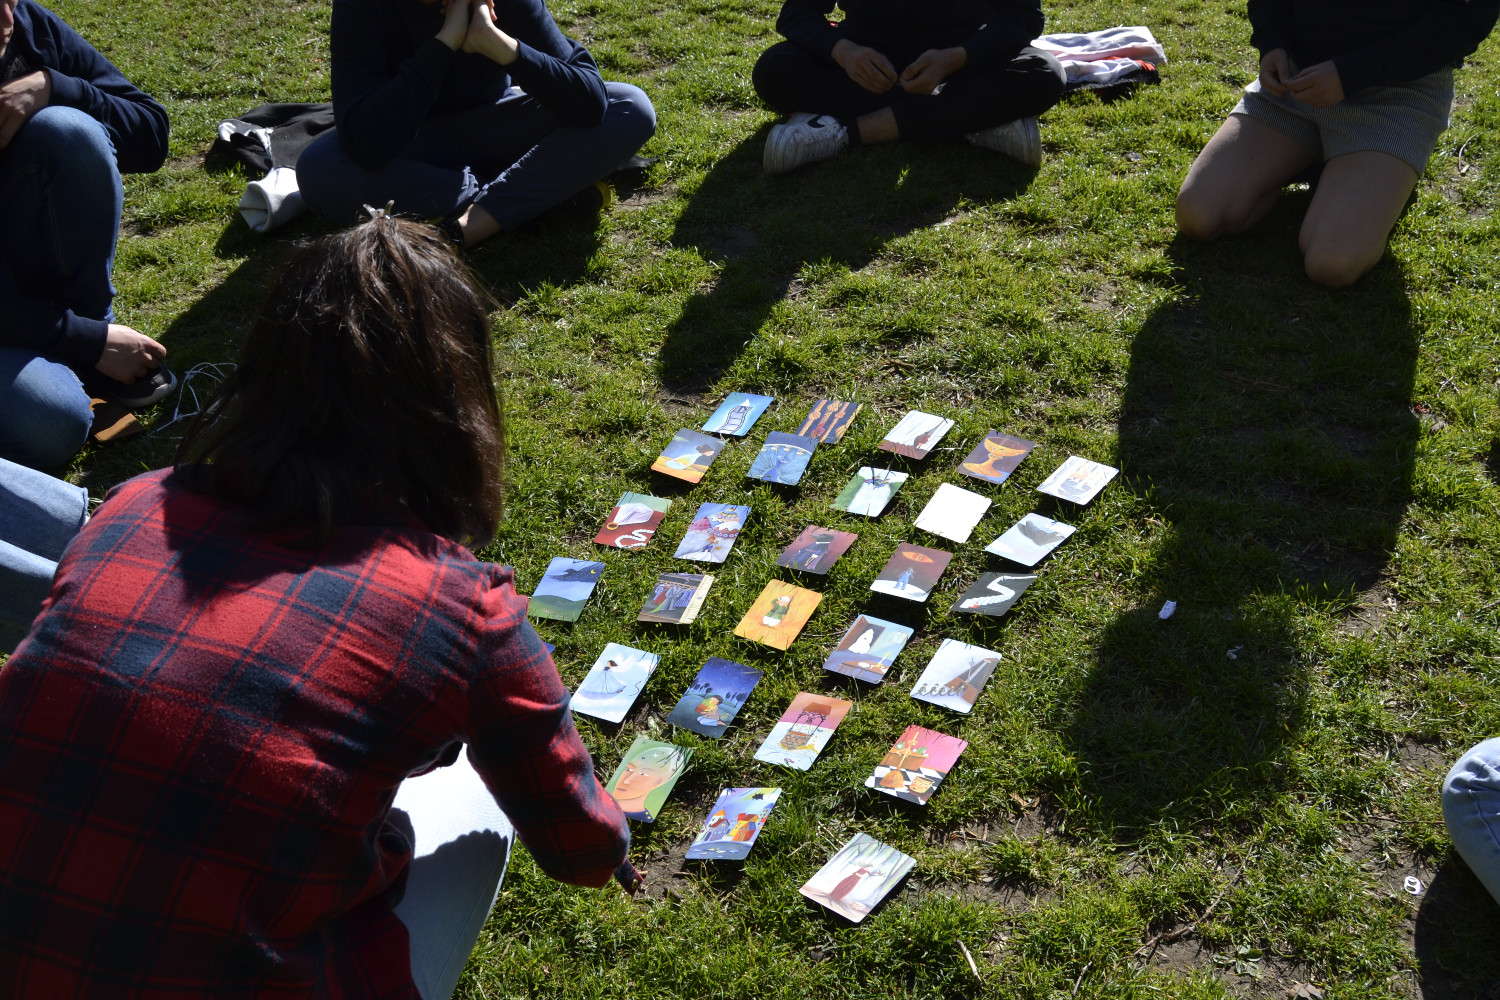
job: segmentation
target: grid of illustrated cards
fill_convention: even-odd
[[[1039,445],[993,427],[977,440],[959,441],[952,417],[914,408],[889,424],[873,453],[849,455],[819,474],[843,483],[836,491],[808,497],[824,524],[751,524],[752,507],[726,496],[698,500],[682,515],[672,499],[627,489],[602,515],[592,541],[603,549],[629,553],[647,548],[665,525],[676,539],[670,571],[611,576],[610,589],[635,588],[626,599],[641,601],[635,620],[640,640],[606,643],[570,696],[571,711],[622,728],[648,688],[658,712],[664,695],[676,696],[662,729],[634,736],[604,787],[629,820],[654,823],[691,763],[694,748],[670,733],[712,740],[759,739],[753,758],[763,779],[779,768],[810,771],[856,703],[832,690],[871,692],[894,674],[912,699],[947,709],[955,727],[978,706],[1003,659],[998,650],[943,635],[923,653],[904,652],[918,630],[902,620],[940,591],[954,623],[999,618],[1014,610],[1047,569],[1038,567],[1078,530],[1060,519],[1090,504],[1120,471],[1111,466],[1070,454],[1040,480],[1041,508],[1008,525],[988,520],[996,496]],[[782,507],[796,500],[826,451],[840,448],[865,407],[858,401],[819,398],[795,424],[770,395],[734,391],[719,401],[699,428],[682,427],[658,450],[650,468],[680,494],[714,475],[715,461],[732,451],[749,481],[776,488]],[[822,607],[824,586],[847,586],[851,573],[841,560],[859,540],[858,519],[891,519],[947,544],[945,548],[904,541],[861,558],[885,561],[878,573],[861,581],[870,610],[820,627],[825,689],[799,692],[766,723],[768,704],[746,714],[769,664],[799,641]],[[866,918],[912,869],[912,857],[863,833],[855,833],[800,889],[805,898],[856,923]],[[914,807],[925,807],[950,777],[969,743],[960,735],[911,724],[870,757],[864,788]],[[686,854],[694,861],[746,861],[784,793],[773,782],[720,788]],[[585,614],[607,571],[619,574],[621,563],[558,556],[547,564],[526,602],[529,618],[572,624]],[[651,680],[662,659],[660,640],[700,634],[705,613],[713,614],[708,628],[722,635],[732,621],[738,654],[706,657],[681,693],[664,692]],[[776,566],[791,579],[763,578],[759,595],[742,608],[715,607],[712,588],[720,565],[742,580],[748,558],[735,547],[751,529],[777,537]],[[993,568],[944,581],[958,553],[980,533]],[[950,455],[947,475],[966,477],[967,486],[945,481],[902,494],[939,451]],[[618,610],[614,597],[596,603]]]

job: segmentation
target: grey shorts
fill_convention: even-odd
[[[1279,97],[1263,92],[1258,78],[1245,88],[1244,96],[1232,112],[1260,121],[1305,147],[1322,161],[1353,152],[1376,151],[1399,157],[1421,175],[1441,133],[1447,128],[1454,94],[1452,68],[1445,68],[1408,83],[1367,88],[1330,107],[1314,109],[1287,96]]]

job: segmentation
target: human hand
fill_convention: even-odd
[[[436,36],[438,40],[456,52],[464,43],[470,19],[471,0],[443,0],[444,23]]]
[[[1345,95],[1337,68],[1332,61],[1325,61],[1309,67],[1286,81],[1287,89],[1295,100],[1313,107],[1329,107],[1342,101]]]
[[[1285,49],[1276,49],[1268,52],[1261,58],[1259,77],[1262,89],[1274,96],[1280,97],[1286,95],[1287,91],[1286,81],[1292,76],[1294,72],[1289,55]]]
[[[156,369],[167,352],[163,345],[127,326],[112,323],[108,327],[103,354],[95,367],[104,375],[119,382],[128,384]]]
[[[848,39],[840,39],[832,49],[832,57],[852,80],[868,91],[878,94],[887,92],[897,81],[897,71],[888,58],[879,51],[853,42]]]
[[[19,77],[0,86],[0,149],[6,148],[19,130],[33,115],[50,104],[51,85],[49,72],[42,70]]]
[[[950,75],[967,64],[967,51],[963,46],[945,49],[930,49],[922,53],[902,71],[899,81],[904,91],[913,94],[930,94]]]
[[[518,41],[500,29],[495,22],[492,0],[475,0],[472,14],[463,43],[463,51],[484,55],[503,66],[507,66],[516,61],[519,54]]]

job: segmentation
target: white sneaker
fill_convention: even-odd
[[[994,151],[1033,169],[1040,167],[1042,160],[1042,148],[1038,120],[1032,116],[981,131],[967,134],[966,139],[973,145]]]
[[[763,171],[768,174],[782,174],[807,163],[834,157],[845,151],[848,145],[847,130],[833,116],[807,113],[796,113],[784,124],[774,126],[767,137],[763,157]]]

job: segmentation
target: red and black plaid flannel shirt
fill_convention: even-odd
[[[0,670],[0,996],[22,998],[309,997],[414,998],[406,930],[390,912],[411,848],[385,819],[397,785],[459,739],[541,868],[563,882],[603,886],[622,863],[629,843],[628,824],[599,784],[567,709],[567,693],[513,590],[510,573],[415,525],[345,527],[320,550],[298,550],[254,529],[244,511],[212,502],[158,471],[120,486],[64,554],[51,595],[30,635]]]

